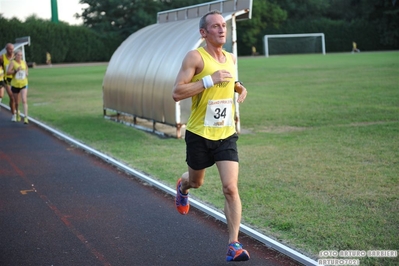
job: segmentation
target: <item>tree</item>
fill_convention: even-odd
[[[173,9],[190,6],[193,5],[210,2],[209,0],[160,0],[163,6],[163,9],[161,10],[168,10]]]
[[[89,6],[83,10],[82,14],[75,14],[75,18],[82,18],[85,26],[89,27],[98,32],[103,33],[109,33],[125,39],[133,33],[140,29],[152,24],[156,23],[156,14],[161,11],[207,2],[206,0],[132,0],[80,0],[80,4],[86,4]]]
[[[263,34],[266,28],[269,27],[277,28],[286,20],[287,16],[287,12],[281,9],[278,5],[271,2],[267,0],[254,0],[252,10],[252,18],[249,20],[237,22],[238,50],[239,55],[246,55],[251,54],[252,46],[255,46],[260,51],[263,47]]]
[[[113,34],[126,39],[130,34],[146,26],[156,22],[156,18],[155,14],[161,9],[160,1],[134,0],[80,0],[80,4],[88,4],[87,8],[83,10],[82,14],[76,14],[76,18],[82,18],[84,25],[100,33],[113,33]]]
[[[76,14],[76,18],[82,18],[84,25],[100,33],[107,33],[120,38],[125,39],[138,30],[152,24],[156,23],[156,16],[157,12],[209,2],[209,0],[114,0],[80,0],[80,4],[88,4],[87,8],[83,10],[82,14]],[[252,44],[258,47],[262,47],[262,40],[260,33],[269,25],[276,27],[286,19],[286,12],[282,10],[279,6],[267,0],[253,0],[253,15],[251,20],[238,22],[237,29],[240,40],[239,50],[246,50],[250,53]]]
[[[287,20],[281,24],[280,29],[275,29],[267,28],[267,34],[294,33],[313,32],[318,31],[328,33],[326,36],[327,48],[333,51],[342,51],[344,43],[352,42],[353,38],[360,42],[363,47],[369,50],[376,50],[397,49],[399,42],[399,19],[398,21],[399,9],[397,0],[327,0],[323,1],[317,0],[268,0],[281,7],[281,9],[287,12]]]
[[[398,1],[394,0],[386,1],[388,0],[378,0],[370,2],[366,1],[362,1],[361,9],[366,10],[364,19],[365,19],[373,23],[377,26],[380,36],[380,43],[383,45],[389,46],[396,50],[399,46],[399,18],[399,5]]]
[[[311,19],[312,18],[320,18],[325,10],[329,7],[331,0],[319,1],[321,0],[268,0],[272,3],[279,6],[283,10],[287,12],[287,20],[299,20],[303,18]],[[345,0],[348,1],[350,0]]]

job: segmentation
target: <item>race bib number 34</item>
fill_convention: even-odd
[[[208,103],[206,112],[204,125],[206,126],[213,127],[220,127],[231,126],[233,125],[232,112],[232,108],[233,100],[231,99],[222,99],[218,100],[209,100]]]

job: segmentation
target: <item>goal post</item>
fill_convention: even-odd
[[[317,53],[321,52],[325,56],[325,40],[324,33],[306,33],[302,34],[285,34],[265,35],[264,40],[265,56],[269,58],[269,54],[284,54],[307,53]]]

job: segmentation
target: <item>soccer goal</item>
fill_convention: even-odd
[[[264,36],[265,56],[269,58],[269,55],[296,54],[307,53],[321,53],[325,56],[325,42],[324,33],[307,33],[305,34],[288,34],[266,35]]]

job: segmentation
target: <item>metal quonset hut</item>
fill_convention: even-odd
[[[161,12],[157,13],[157,23],[146,27],[129,36],[118,48],[112,56],[106,71],[103,83],[103,103],[104,117],[117,121],[140,127],[157,133],[156,123],[165,124],[176,128],[176,136],[181,138],[181,129],[186,123],[190,114],[191,102],[189,98],[176,104],[172,98],[172,92],[176,76],[181,66],[181,62],[188,51],[198,48],[204,43],[199,32],[199,21],[202,15],[212,10],[217,10],[221,11],[227,23],[228,34],[225,49],[237,55],[235,22],[239,20],[251,18],[252,0],[229,0],[225,1],[216,1],[178,9]],[[138,125],[136,117],[150,122],[150,126]],[[238,132],[240,127],[238,105],[237,103],[236,122]],[[127,122],[126,117],[134,118],[132,123]]]
[[[22,56],[23,60],[27,60],[25,58],[25,51],[24,46],[26,45],[30,46],[30,36],[24,36],[26,37],[22,37],[15,39],[15,43],[13,44],[14,48],[14,52],[15,51],[20,49],[22,52]],[[4,47],[1,51],[0,49],[0,55],[1,55],[6,53],[6,49]]]

